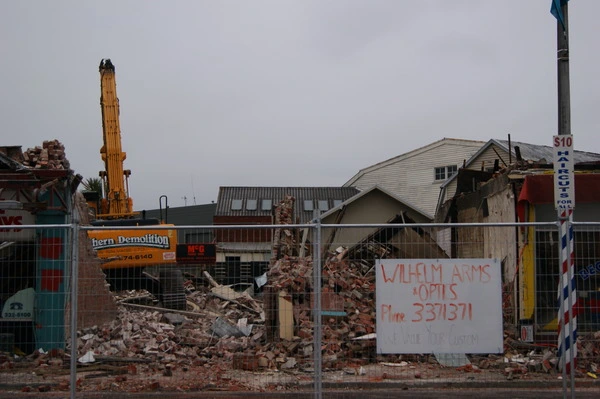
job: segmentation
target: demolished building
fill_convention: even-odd
[[[65,347],[65,340],[70,331],[64,327],[69,325],[69,294],[72,254],[70,231],[65,228],[44,228],[45,225],[71,224],[74,210],[78,209],[84,220],[88,212],[80,209],[81,201],[76,190],[81,178],[72,171],[63,146],[58,140],[47,140],[42,145],[23,151],[20,146],[10,146],[0,147],[0,213],[4,227],[0,233],[0,307],[3,311],[0,320],[0,333],[6,341],[5,345],[11,349],[13,345],[26,354],[40,348],[47,350]],[[79,325],[87,325],[110,320],[116,316],[116,308],[106,287],[102,273],[90,263],[82,263],[89,266],[80,270],[80,293],[96,292],[98,297],[93,300],[80,296],[80,305],[85,309],[94,311],[93,321],[84,312],[78,313]],[[84,259],[94,259],[93,254],[82,233],[80,256]],[[36,229],[22,229],[19,225],[38,225]],[[97,300],[104,294],[103,300]]]
[[[547,147],[535,150],[530,148],[526,153],[534,159],[525,159],[519,151],[511,164],[506,163],[501,168],[497,161],[494,168],[481,170],[461,168],[453,183],[456,188],[454,196],[439,207],[436,216],[437,223],[490,223],[488,227],[447,228],[438,235],[438,239],[444,240],[452,257],[488,257],[501,259],[505,292],[510,293],[504,300],[504,319],[521,332],[522,340],[530,342],[556,342],[558,305],[557,294],[560,274],[559,259],[559,233],[556,225],[517,227],[507,227],[492,224],[524,222],[557,222],[557,212],[554,207],[553,168]],[[578,300],[578,330],[580,334],[593,333],[600,330],[600,308],[597,301],[600,296],[600,281],[595,273],[589,273],[591,264],[593,270],[600,259],[600,239],[596,228],[576,225],[574,229],[575,255],[574,259]],[[577,206],[573,216],[575,221],[600,222],[600,189],[600,161],[589,161],[600,156],[588,153],[576,155],[575,172],[575,195]]]

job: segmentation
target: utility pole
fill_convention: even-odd
[[[569,65],[569,48],[568,25],[568,3],[564,2],[561,7],[563,18],[562,22],[557,20],[557,66],[558,88],[558,135],[564,135],[571,134],[570,90]]]

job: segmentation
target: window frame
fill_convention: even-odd
[[[232,199],[231,204],[231,210],[234,211],[241,211],[243,208],[243,200],[241,199]]]
[[[303,201],[303,210],[311,212],[315,210],[314,204],[314,200],[310,199],[311,200],[306,199],[304,200]]]
[[[324,199],[319,199],[321,200],[317,200],[317,202],[318,210],[324,212],[329,210],[329,201]]]
[[[434,167],[434,179],[437,183],[437,181],[442,181],[446,179],[446,167]]]
[[[245,209],[249,211],[256,211],[258,206],[258,200],[256,199],[246,199],[246,205]]]
[[[444,181],[452,177],[456,174],[458,173],[458,166],[453,164],[453,165],[440,166],[434,167],[434,180],[435,182],[439,182]],[[442,177],[437,177],[440,176]]]
[[[261,210],[264,211],[271,211],[273,202],[272,199],[262,199],[261,202]]]

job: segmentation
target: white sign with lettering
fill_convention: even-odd
[[[376,262],[376,313],[377,353],[501,353],[503,349],[502,299],[501,284],[501,263],[495,259],[383,259]]]
[[[553,137],[554,161],[554,190],[555,208],[560,209],[573,209],[575,206],[575,191],[574,187],[575,183],[574,174],[574,160],[573,139],[572,135],[556,135]]]
[[[5,241],[28,241],[34,239],[35,235],[35,229],[24,229],[18,227],[22,225],[35,225],[35,216],[29,212],[24,210],[18,210],[0,209],[0,242]]]

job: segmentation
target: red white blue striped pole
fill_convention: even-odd
[[[568,371],[571,375],[571,391],[574,396],[574,372],[577,352],[576,341],[577,328],[576,317],[573,310],[576,303],[576,293],[574,275],[574,252],[572,219],[575,203],[573,149],[570,118],[570,92],[569,71],[568,0],[552,0],[551,7],[551,13],[557,18],[557,51],[558,103],[558,136],[554,136],[554,146],[555,150],[554,159],[555,197],[560,223],[560,246],[561,276],[559,285],[558,342],[559,365],[565,378]],[[566,389],[565,381],[562,388]]]
[[[560,303],[558,315],[558,346],[559,368],[573,377],[576,366],[577,354],[577,318],[574,310],[576,305],[577,298],[575,282],[574,265],[574,239],[572,221],[573,209],[562,209],[559,211],[560,221],[560,232],[561,236],[560,240],[561,250],[560,254],[561,264],[561,275],[559,287],[559,303]]]

